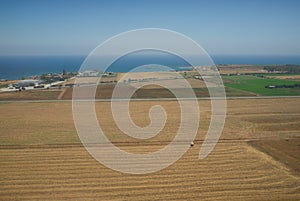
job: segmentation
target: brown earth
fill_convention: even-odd
[[[260,99],[228,100],[228,112],[224,130],[219,142],[211,154],[203,160],[199,160],[198,155],[209,124],[210,114],[210,102],[203,100],[199,101],[200,111],[200,126],[194,146],[179,160],[167,168],[153,174],[139,175],[132,175],[116,172],[96,162],[81,145],[76,133],[72,117],[72,106],[70,102],[30,103],[0,103],[0,171],[0,200],[300,200],[299,159],[300,116],[299,99],[295,98],[286,99]],[[128,152],[137,153],[151,152],[163,147],[175,137],[180,121],[180,110],[176,101],[130,101],[130,113],[133,120],[138,126],[147,126],[149,122],[148,111],[154,105],[160,104],[166,111],[168,117],[165,128],[156,136],[144,141],[138,140],[123,134],[115,125],[110,109],[110,102],[96,102],[96,108],[97,116],[100,124],[107,136],[115,145]]]
[[[135,93],[133,94],[132,98],[172,98],[176,97],[170,92],[170,90],[157,85],[148,85],[141,88],[137,89]],[[108,85],[100,85],[97,87],[96,94],[93,96],[97,99],[110,99],[112,96],[115,85],[111,84],[106,84]],[[225,88],[226,92],[226,96],[230,97],[251,96],[256,96],[257,94],[237,89],[227,87]],[[204,83],[201,83],[199,88],[193,88],[196,97],[209,97],[209,93],[207,88],[203,87]],[[72,99],[73,88],[67,88],[66,90],[60,98],[63,99]],[[180,94],[184,94],[185,90],[184,88],[173,88],[174,91],[179,93]],[[196,87],[196,83],[200,82],[204,82],[200,80],[191,79],[191,81],[189,81],[193,87]],[[88,89],[88,86],[81,86],[83,92],[86,90],[84,88]],[[82,97],[82,98],[86,98],[87,94],[83,93]],[[187,97],[185,96],[183,95],[183,97]]]
[[[0,81],[0,86],[9,85],[10,84],[14,84],[20,81],[21,80],[8,80],[4,81]]]
[[[61,90],[57,89],[38,89],[34,90],[30,90],[11,92],[1,92],[0,95],[0,99],[1,101],[6,100],[50,100],[57,99],[57,98],[61,92]]]
[[[45,89],[39,90],[30,90],[19,92],[0,92],[0,101],[15,100],[48,100],[65,99],[69,100],[73,98],[72,97],[73,88],[66,87],[68,88],[57,89],[43,90]],[[132,98],[173,98],[174,96],[169,90],[156,85],[148,85],[136,91]],[[111,84],[104,84],[98,86],[96,93],[96,98],[105,99],[111,99],[112,95],[115,85]],[[242,96],[256,96],[256,94],[241,90],[232,88],[225,88],[227,97]],[[207,88],[202,87],[193,89],[197,97],[209,97],[209,94]],[[175,90],[179,92],[185,89],[180,88]]]
[[[300,75],[291,75],[281,76],[277,76],[273,75],[275,76],[268,76],[266,77],[278,79],[282,79],[287,80],[285,79],[290,80],[300,80]]]
[[[249,144],[260,150],[271,156],[275,159],[283,163],[287,166],[293,170],[298,173],[300,173],[300,154],[299,156],[300,150],[300,139],[278,139],[274,140],[264,140],[248,142],[251,143]]]
[[[218,66],[220,74],[236,74],[253,73],[267,73],[267,71],[263,69],[263,66],[247,65],[229,65],[225,66]]]

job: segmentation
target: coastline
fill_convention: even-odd
[[[0,79],[16,80],[21,78],[39,75],[49,73],[59,73],[65,70],[68,72],[78,72],[82,63],[87,55],[29,55],[25,56],[19,55],[0,55]],[[259,66],[268,65],[276,65],[291,64],[300,65],[300,55],[211,55],[212,59],[216,65],[238,65],[242,66],[251,65]],[[123,60],[113,65],[110,71],[115,72],[128,72],[132,68],[142,64],[155,63],[169,66],[175,69],[180,70],[185,65],[184,61],[176,60],[170,60],[169,58],[155,57],[142,57],[138,58],[134,57]]]

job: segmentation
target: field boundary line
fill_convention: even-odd
[[[7,149],[34,149],[55,148],[68,148],[79,147],[83,147],[82,143],[79,142],[77,143],[54,144],[36,144],[28,145],[24,144],[4,145],[0,145],[0,150]],[[277,140],[280,138],[276,137],[265,137],[263,138],[249,138],[229,139],[219,139],[219,143],[238,143],[243,142],[248,143],[246,142],[260,141]],[[112,142],[113,144],[121,146],[156,146],[163,145],[166,143],[171,142],[166,140],[164,141],[153,141],[145,142],[148,144],[140,144],[140,142]],[[101,145],[105,147],[106,143],[98,144],[100,143],[90,143],[86,145],[89,146],[94,146]],[[196,146],[197,145],[201,144],[205,140],[195,140],[194,142]],[[182,144],[183,143],[191,143],[187,141],[177,141],[178,145]],[[290,140],[296,139],[300,139],[296,137],[292,137],[290,138],[284,138]],[[211,140],[212,142],[215,140]]]
[[[134,101],[168,101],[187,100],[187,101],[192,99],[188,98],[184,98],[180,99],[176,98],[150,98],[136,99],[132,98],[134,99],[117,99],[113,100],[109,99],[89,99],[75,100],[78,101],[85,101],[90,102],[88,101],[102,102],[121,101],[129,101],[127,100]],[[49,100],[0,100],[0,103],[41,103],[46,102],[44,103],[53,102],[71,102],[74,100],[70,99],[53,99]],[[227,100],[250,99],[276,99],[295,98],[300,98],[300,96],[243,96],[241,97],[226,97]],[[225,98],[221,97],[219,98],[217,97],[213,98],[207,97],[200,97],[202,98],[197,98],[197,100],[222,100]]]

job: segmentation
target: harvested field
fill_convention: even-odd
[[[167,89],[157,85],[148,85],[139,89],[133,94],[132,98],[174,98],[174,95]],[[110,84],[108,85],[99,85],[96,92],[95,97],[97,99],[109,99],[113,96],[112,95],[115,85]],[[227,97],[246,96],[256,96],[257,94],[238,89],[227,87],[225,87]],[[209,97],[208,89],[205,87],[202,87],[198,88],[193,88],[196,97]],[[72,96],[73,88],[67,88],[61,99],[72,99]],[[186,90],[183,88],[175,88],[174,91],[180,92],[184,92]],[[194,82],[198,82],[198,80],[197,80]]]
[[[299,177],[292,176],[280,162],[273,162],[271,158],[267,160],[256,153],[256,150],[242,143],[226,143],[218,145],[213,153],[203,161],[198,160],[198,146],[190,150],[178,161],[168,168],[153,174],[145,175],[127,175],[110,170],[92,159],[82,147],[49,148],[33,149],[1,149],[1,200],[127,200],[229,200],[297,200],[299,196]]]
[[[291,80],[295,80],[300,81],[300,75],[276,75],[278,76],[274,75],[270,75],[266,77],[270,78],[281,79],[282,79],[286,80],[284,79]]]
[[[300,154],[299,156],[300,150],[300,139],[278,139],[276,140],[267,140],[255,141],[248,143],[251,145],[259,150],[260,150],[271,156],[276,160],[283,163],[292,170],[296,172],[300,173]]]
[[[72,119],[71,102],[27,103],[0,103],[1,114],[0,119],[0,200],[299,200],[300,196],[299,152],[300,126],[300,111],[298,98],[288,98],[286,99],[256,99],[228,100],[228,114],[224,130],[219,142],[211,154],[203,160],[198,160],[198,154],[209,124],[210,114],[210,102],[205,100],[198,101],[201,111],[200,127],[194,146],[179,160],[167,168],[156,173],[143,175],[130,175],[117,172],[109,169],[95,161],[81,145],[77,136]],[[109,102],[96,102],[96,109],[100,124],[110,140],[117,146],[126,151],[134,153],[140,153],[151,152],[163,147],[172,140],[177,130],[180,119],[178,104],[176,101],[130,101],[130,113],[134,122],[141,127],[149,124],[148,111],[153,105],[161,104],[165,108],[168,118],[165,128],[158,135],[143,142],[125,135],[117,128],[113,121]],[[275,125],[282,123],[282,130]]]
[[[172,86],[169,87],[174,89],[179,88],[185,88],[187,87],[176,80],[159,80],[157,81],[151,81],[152,84],[149,84],[143,87],[145,89],[159,89],[163,87],[161,86],[165,86],[164,85],[172,83]],[[190,84],[191,88],[206,88],[205,82],[203,80],[191,78],[187,78],[186,81]],[[137,82],[135,83],[131,83],[131,87],[132,86],[136,88],[140,88],[142,85],[143,84],[148,82]]]
[[[263,66],[249,65],[228,65],[226,66],[218,66],[219,68],[220,74],[237,74],[254,73],[267,73],[267,71],[263,69]]]
[[[151,79],[155,78],[156,79],[162,79],[177,78],[179,77],[179,73],[173,72],[132,72],[128,73],[118,73],[117,78],[118,81],[123,80],[129,80],[127,79],[136,80]]]
[[[57,99],[59,95],[61,92],[61,90],[57,89],[42,89],[44,90],[39,89],[37,90],[29,90],[13,92],[1,92],[0,95],[0,100],[50,100]]]

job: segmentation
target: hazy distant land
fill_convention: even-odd
[[[222,77],[227,97],[242,96],[295,96],[300,95],[300,67],[296,65],[239,65],[218,65],[219,71]],[[6,81],[2,80],[0,84],[1,91],[0,96],[0,100],[25,100],[40,99],[44,100],[49,99],[71,99],[73,90],[75,77],[79,75],[75,72],[65,72],[54,74],[45,74],[38,76],[30,77],[31,80],[41,80],[42,82],[34,86],[37,83],[29,83],[32,85],[24,87],[22,91],[19,87],[13,87],[19,83],[23,80]],[[175,75],[179,74],[185,78],[190,84],[194,91],[197,97],[208,97],[209,95],[204,81],[197,71],[193,70],[183,70],[176,72],[169,72],[164,74],[161,72],[141,72],[129,73],[128,84],[136,88],[141,84],[153,83],[151,85],[145,86],[136,91],[132,98],[171,98],[175,96],[168,90],[159,86],[160,82],[165,82],[171,79],[177,79]],[[115,85],[122,77],[126,73],[104,73],[99,83],[98,89],[95,97],[101,99],[111,98]],[[182,87],[175,84],[173,88],[180,91]],[[11,93],[15,91],[20,91],[16,93]]]

